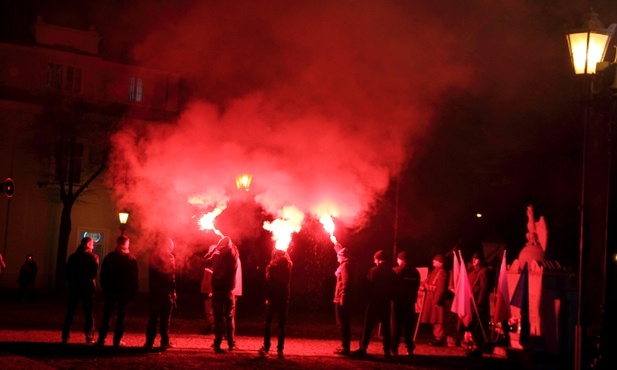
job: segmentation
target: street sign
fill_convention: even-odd
[[[15,186],[14,182],[11,178],[7,178],[1,185],[0,188],[2,189],[2,193],[4,193],[6,197],[11,198],[14,194],[15,190]]]

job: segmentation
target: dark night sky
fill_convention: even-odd
[[[479,240],[489,238],[507,242],[510,260],[525,243],[527,204],[534,204],[537,215],[545,215],[549,230],[549,253],[569,266],[577,259],[581,129],[574,79],[569,64],[565,30],[578,24],[590,3],[586,1],[556,0],[530,0],[445,2],[383,1],[157,1],[36,1],[14,0],[0,4],[0,36],[2,41],[28,41],[28,27],[39,13],[49,23],[84,29],[94,24],[103,37],[101,55],[107,59],[179,72],[194,82],[186,87],[196,98],[227,112],[235,112],[236,101],[258,93],[283,108],[285,114],[311,112],[340,121],[368,117],[365,122],[392,123],[392,133],[401,132],[403,137],[395,145],[401,145],[407,159],[400,164],[396,159],[382,163],[391,175],[402,169],[400,180],[399,249],[409,249],[423,263],[435,252],[445,252],[459,240],[467,251],[476,248]],[[364,251],[392,247],[394,184],[382,195],[376,190],[375,201],[363,205],[372,216],[363,230],[342,237],[342,243],[361,244]],[[617,9],[608,0],[591,2],[605,26],[617,18]],[[373,145],[385,147],[379,138],[352,148],[360,151]],[[408,124],[407,119],[420,116],[419,123]],[[483,219],[475,219],[476,211],[484,213]],[[377,149],[371,158],[380,159]]]

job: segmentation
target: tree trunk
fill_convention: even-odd
[[[70,234],[72,230],[71,215],[72,208],[75,200],[73,196],[66,196],[63,200],[63,206],[59,229],[58,245],[55,276],[55,287],[57,292],[62,292],[65,287],[65,271],[68,247]]]

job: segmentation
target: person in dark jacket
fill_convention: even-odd
[[[157,329],[157,321],[160,321],[159,329],[161,338],[160,345],[161,349],[165,349],[176,346],[169,340],[169,327],[173,308],[176,304],[175,256],[173,255],[174,243],[172,239],[167,238],[159,242],[159,243],[149,256],[149,303],[150,313],[146,331],[146,341],[144,345],[145,349],[152,349],[156,337]]]
[[[472,333],[473,343],[468,350],[466,355],[472,357],[474,356],[481,357],[484,344],[485,331],[488,327],[489,320],[490,316],[489,299],[491,289],[488,276],[488,269],[485,265],[483,256],[477,252],[472,255],[472,268],[468,275],[469,282],[477,310],[474,314],[471,322],[466,328]]]
[[[434,340],[428,343],[433,346],[446,346],[445,334],[443,325],[444,321],[444,306],[446,298],[446,293],[449,275],[443,266],[445,258],[441,253],[434,256],[432,263],[433,268],[427,277],[425,281],[421,283],[421,288],[425,290],[425,297],[420,319],[420,323],[428,323],[433,324],[433,332]]]
[[[264,342],[263,347],[259,351],[262,356],[268,355],[271,344],[271,327],[274,316],[277,315],[278,319],[278,331],[277,354],[279,358],[283,357],[284,344],[285,340],[285,328],[289,302],[290,292],[290,281],[293,264],[286,251],[275,249],[273,253],[271,261],[266,268],[266,285],[265,289],[266,295],[266,316],[264,334]]]
[[[215,326],[215,336],[213,346],[216,353],[222,353],[221,345],[223,337],[225,331],[228,344],[228,349],[231,351],[236,348],[235,339],[235,304],[236,298],[234,294],[234,290],[236,286],[236,275],[239,263],[239,254],[238,250],[229,237],[223,236],[219,241],[213,251],[209,253],[206,259],[212,259],[212,301]]]
[[[101,266],[100,280],[105,302],[103,314],[99,330],[97,345],[103,346],[109,330],[110,319],[115,309],[117,312],[116,324],[113,339],[113,343],[114,347],[124,346],[126,344],[122,340],[124,332],[124,324],[127,306],[133,300],[136,295],[138,287],[138,266],[136,257],[129,250],[130,239],[124,235],[117,238],[117,244],[115,250],[106,255]]]
[[[92,237],[84,237],[76,251],[69,256],[65,270],[65,277],[68,283],[68,299],[67,310],[62,331],[62,343],[65,345],[70,337],[70,330],[76,309],[80,299],[82,300],[82,304],[84,315],[84,326],[85,340],[88,345],[94,343],[94,324],[93,307],[96,283],[95,279],[98,271],[99,261],[99,257],[93,253],[94,243]]]
[[[336,323],[341,335],[341,345],[333,351],[336,355],[350,356],[351,332],[351,309],[354,297],[353,294],[354,270],[351,265],[351,256],[348,249],[337,243],[335,249],[339,266],[335,272],[336,282],[334,297],[333,302],[334,302]]]
[[[420,276],[419,271],[408,263],[406,252],[402,251],[397,256],[397,266],[393,268],[397,278],[396,290],[392,306],[392,354],[397,356],[401,335],[403,333],[408,356],[412,354],[415,348],[413,340],[414,332],[415,307],[420,283]]]
[[[38,267],[34,259],[32,254],[27,254],[25,257],[25,261],[21,267],[19,273],[17,281],[19,285],[19,288],[15,299],[19,301],[26,296],[30,303],[34,302],[35,298],[35,284],[36,278],[38,271]]]
[[[393,296],[396,279],[395,273],[386,261],[385,254],[380,250],[374,254],[374,260],[375,266],[370,269],[367,276],[368,284],[368,295],[369,301],[366,310],[362,335],[359,348],[352,354],[356,356],[365,356],[372,335],[373,329],[378,320],[381,325],[384,355],[387,359],[391,357],[390,309]]]

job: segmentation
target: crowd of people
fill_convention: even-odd
[[[365,357],[376,326],[380,332],[384,357],[412,355],[416,347],[415,340],[420,324],[431,324],[433,338],[429,344],[436,347],[449,345],[445,337],[454,338],[455,345],[464,345],[469,356],[482,356],[482,349],[487,340],[486,331],[490,316],[489,298],[491,278],[480,253],[473,253],[468,279],[474,310],[473,318],[467,324],[452,315],[451,309],[455,279],[445,267],[446,257],[437,253],[432,260],[432,267],[423,281],[417,268],[412,265],[404,251],[397,254],[395,266],[391,266],[385,253],[380,250],[373,255],[374,266],[364,275],[358,273],[358,267],[348,248],[336,242],[335,249],[338,265],[335,273],[334,306],[335,320],[340,336],[341,344],[333,352],[339,356]],[[104,300],[104,306],[96,341],[95,336],[94,304],[99,258],[93,251],[94,243],[91,237],[84,237],[75,252],[68,257],[65,274],[68,285],[67,307],[61,338],[63,344],[68,343],[74,315],[80,300],[83,308],[85,343],[104,346],[109,331],[112,314],[116,314],[112,345],[117,348],[126,345],[122,340],[127,307],[138,292],[138,265],[136,257],[130,252],[130,239],[123,235],[118,237],[115,249],[103,258],[100,270],[100,282]],[[217,353],[223,353],[222,342],[226,340],[228,352],[237,349],[235,338],[236,298],[242,294],[241,267],[238,248],[226,235],[203,256],[203,278],[201,282],[201,292],[204,300],[206,331],[214,333],[213,349]],[[160,336],[160,349],[176,347],[170,340],[169,331],[172,313],[176,305],[176,264],[173,239],[161,237],[149,255],[149,316],[145,333],[144,349],[153,349],[158,332]],[[263,345],[258,351],[261,356],[270,356],[273,323],[277,320],[277,335],[276,352],[278,357],[283,357],[293,263],[287,251],[275,249],[265,270],[265,321],[263,335]],[[358,349],[351,351],[352,333],[351,320],[360,285],[363,289],[362,296],[367,298]],[[19,297],[32,296],[37,267],[32,255],[28,254],[19,274]],[[403,352],[398,352],[402,341],[405,347]],[[6,266],[1,262],[0,270]]]

